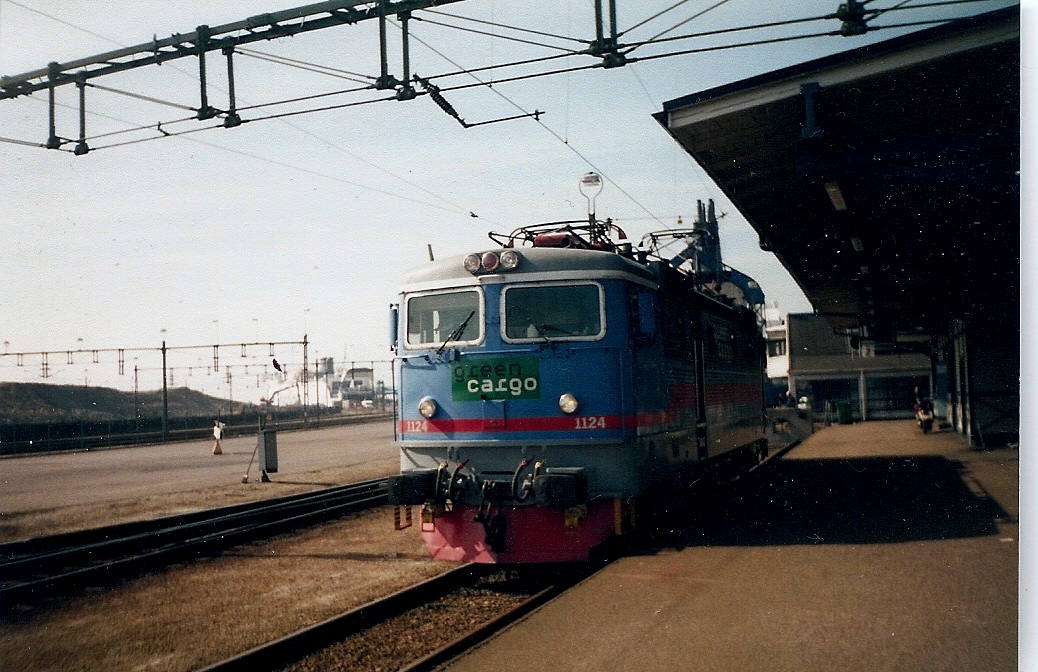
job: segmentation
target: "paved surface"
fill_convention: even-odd
[[[221,440],[222,455],[212,455],[213,440],[163,444],[131,448],[29,456],[0,459],[0,515],[72,505],[90,504],[189,491],[226,484],[240,484],[256,448],[256,436],[252,435]],[[397,455],[391,419],[375,422],[310,430],[277,433],[278,473],[270,477],[280,482],[287,482],[312,476],[312,472],[391,458]],[[261,479],[256,462],[250,468],[251,481]]]
[[[997,672],[1017,669],[1018,451],[970,452],[960,437],[951,432],[925,436],[908,420],[828,427],[816,433],[759,475],[702,500],[684,530],[664,534],[657,550],[621,560],[449,667],[450,672],[557,670],[815,671],[940,670]]]

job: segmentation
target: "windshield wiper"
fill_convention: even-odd
[[[517,306],[513,306],[513,310],[519,313],[522,318],[528,323],[528,326],[533,328],[537,336],[544,340],[544,342],[549,344],[553,342],[544,332],[541,325],[536,322],[525,310]],[[525,336],[529,339],[529,333]]]
[[[461,324],[460,324],[448,335],[446,339],[439,347],[436,351],[436,355],[440,355],[449,343],[450,342],[457,339],[463,333],[469,322],[476,313],[474,309],[470,313]]]

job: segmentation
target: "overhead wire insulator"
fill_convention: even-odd
[[[866,9],[856,0],[850,0],[839,5],[836,14],[836,18],[841,20],[840,34],[844,36],[855,36],[865,34],[869,29],[867,24]]]
[[[414,80],[421,85],[431,98],[445,113],[454,118],[465,128],[469,126],[460,116],[450,103],[443,96],[440,92],[440,88],[432,83],[428,80],[415,75]]]
[[[532,118],[539,121],[540,115],[545,113],[536,109],[534,112],[470,123],[461,118],[453,106],[443,97],[439,87],[433,84],[427,79],[414,75],[413,80],[421,85],[429,96],[445,113],[454,118],[466,129],[491,124],[523,118]]]

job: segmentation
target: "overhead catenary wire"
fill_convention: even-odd
[[[175,134],[162,127],[181,123],[197,121],[197,117],[187,117],[165,122],[157,122],[153,124],[138,126],[104,133],[100,133],[89,136],[86,140],[91,141],[137,132],[155,131],[165,136],[171,136]],[[106,118],[112,119],[111,116]]]
[[[450,207],[442,210],[463,215],[471,215],[473,211],[458,204],[438,193],[392,171],[377,163],[347,150],[338,144],[330,141],[289,121],[283,121],[299,132],[310,137],[337,152],[342,153],[372,168],[424,193]],[[362,186],[361,188],[370,189],[370,187]],[[416,199],[414,202],[425,203]]]
[[[342,95],[346,95],[374,90],[374,86],[361,86],[348,89],[344,89],[297,97],[246,105],[236,107],[239,113],[253,110],[311,101]]]
[[[982,2],[990,2],[990,0],[936,0],[929,2],[920,2],[907,6],[912,0],[905,0],[891,7],[879,8],[873,10],[869,10],[879,14],[883,14],[892,11],[914,10],[957,5],[972,4]],[[875,0],[866,0],[860,4],[870,4]]]
[[[173,132],[163,131],[161,122],[154,127],[162,133],[159,135],[112,143],[95,147],[91,147],[91,152],[128,146],[156,140],[174,137],[181,137],[218,128],[223,128],[222,123],[212,125],[202,126],[196,128]]]
[[[841,34],[836,30],[801,35],[742,42],[737,44],[719,45],[694,49],[682,50],[631,58],[628,63],[650,60],[656,60],[695,53],[715,51],[774,43],[837,36]],[[572,73],[607,68],[603,63],[597,63],[561,68],[497,79],[493,84],[511,83],[568,73]],[[439,88],[443,92],[448,92],[476,88],[485,88],[497,92],[497,89],[484,82],[478,80],[474,83],[443,86]],[[461,69],[429,77],[429,80],[470,75],[481,69],[475,68],[470,70]],[[948,20],[935,20],[931,23],[942,23]]]
[[[93,150],[124,146],[169,137],[177,137],[202,130],[210,130],[213,126],[181,132],[169,130],[173,125],[197,121],[197,116],[182,118],[138,125],[110,132],[94,134],[84,139],[91,141],[139,132],[155,131],[159,134],[130,141],[94,147]],[[468,216],[472,211],[413,181],[350,152],[283,118],[282,122],[318,141],[412,187],[449,206],[443,210]],[[319,98],[371,90],[373,86],[367,82],[376,79],[358,73],[322,66],[314,66],[316,71],[326,74],[336,74],[345,79],[344,74],[359,77],[364,86],[281,101],[238,107],[239,112],[253,110],[276,105],[314,100]],[[145,101],[195,112],[196,108],[93,83],[87,85],[103,91],[124,95]],[[39,11],[31,10],[44,17],[71,27],[119,46],[125,46],[116,41]],[[0,137],[0,143],[46,148],[46,143]],[[358,188],[374,191],[422,204],[420,200],[406,198],[392,192],[357,183],[349,183]],[[238,48],[236,52],[262,59],[270,55],[255,50]],[[283,64],[310,65],[305,62],[283,57],[271,57],[270,60]],[[90,111],[91,116],[128,124],[132,122],[96,112]],[[77,142],[74,138],[59,138],[61,145]],[[54,103],[58,106],[69,109],[76,109],[63,103]],[[196,79],[198,78],[174,67],[176,71]],[[252,158],[263,161],[263,157],[253,155]],[[39,98],[30,98],[42,102]]]
[[[340,77],[344,73],[360,78],[358,81],[373,83],[379,78],[332,68],[318,63],[268,54],[251,49],[238,49],[237,52],[249,56],[266,59],[276,63],[294,66],[303,70]],[[564,49],[564,53],[525,59],[478,68],[463,70],[464,75],[498,68],[515,68],[522,65],[528,65],[566,57],[587,55],[588,51],[588,41],[574,37],[566,37],[526,29],[529,32],[566,39],[581,45],[582,49]],[[412,16],[412,20],[456,30],[467,30],[457,26]],[[497,39],[509,39],[508,36],[485,31],[481,33]],[[526,44],[551,49],[563,49],[550,45],[521,41]],[[524,29],[500,24],[491,24],[516,30]],[[455,76],[463,73],[457,72],[433,77]],[[465,17],[458,18],[485,23],[492,23]],[[432,14],[447,16],[438,11],[428,10]],[[328,96],[327,92],[318,96]]]
[[[692,48],[667,52],[660,54],[653,54],[630,58],[628,62],[640,62],[680,56],[719,51],[730,49],[798,41],[823,37],[841,36],[839,30],[835,30],[796,36],[788,36],[747,41],[732,45],[720,45]]]
[[[701,32],[693,35],[674,36],[665,41],[670,41],[710,35],[719,35],[742,31],[755,30],[826,20],[835,18],[834,13],[818,16],[774,22],[770,22],[721,30]],[[716,50],[722,48],[732,48],[797,40],[819,37],[840,35],[840,31],[825,31],[807,35],[776,38],[748,41],[741,44],[718,47],[700,48],[647,57],[640,60],[646,60],[671,56],[683,53],[698,53]],[[638,46],[642,46],[662,42],[661,38],[670,32],[694,19],[698,18],[715,9],[726,4],[729,0],[721,0],[678,23],[666,30],[658,33],[655,36],[630,47],[629,52]],[[566,145],[572,151],[582,158],[585,162],[594,167],[591,162],[571,145],[568,141],[557,134],[546,124],[538,119],[538,123]],[[608,180],[635,203],[645,211],[650,212],[628,194],[607,175],[596,168]],[[634,27],[643,25],[684,3],[680,2],[665,11],[659,13]],[[462,72],[445,74],[441,77],[453,76],[463,74],[474,76],[473,70],[466,70]],[[514,106],[521,110],[523,109],[517,105],[494,88],[495,93],[504,98]],[[519,81],[524,77],[517,77],[510,80],[498,79],[494,84],[500,84],[505,81]],[[432,50],[456,66],[459,65],[446,57],[441,53],[434,49]],[[493,64],[493,68],[499,70],[509,64]],[[906,0],[892,9],[899,9],[911,0]],[[495,34],[491,34],[484,31],[472,31],[484,34],[489,34],[494,37],[499,37]],[[441,89],[437,88],[435,93],[442,99]],[[444,90],[457,90],[464,87],[452,87]],[[428,48],[433,49],[428,43],[422,42]],[[971,0],[953,0],[958,2]],[[446,24],[436,22],[438,26]],[[541,76],[545,73],[540,73],[536,76]],[[452,115],[458,117],[457,112]],[[573,71],[567,68],[566,72]],[[445,106],[437,101],[440,106]],[[448,113],[453,112],[452,108]]]
[[[724,50],[734,48],[741,48],[796,41],[821,37],[842,37],[842,33],[838,30],[795,36],[789,36],[766,39],[747,41],[732,45],[723,45],[677,50],[659,54],[646,55],[630,59],[630,62],[645,61]],[[907,22],[886,25],[881,27],[871,27],[870,32],[882,30],[928,26],[947,23],[948,19],[933,19],[911,22]]]
[[[533,41],[495,33],[490,31],[479,30],[458,26],[445,22],[432,20],[422,17],[414,17],[423,23],[435,25],[473,34],[491,37],[496,39],[545,48],[566,51],[571,51],[570,49],[556,45]],[[584,42],[580,40],[575,40],[583,44]]]
[[[195,142],[234,153],[238,153],[253,159],[272,163],[294,170],[301,171],[362,189],[465,216],[471,216],[472,211],[410,180],[394,173],[375,163],[349,152],[305,129],[292,125],[296,130],[307,135],[333,149],[343,153],[420,191],[450,207],[445,207],[385,190],[292,165],[271,160],[258,155],[241,152],[193,138],[185,138]],[[195,116],[171,120],[126,128],[115,131],[88,136],[87,140],[92,141],[136,132],[157,131],[161,136],[150,136],[133,140],[94,147],[91,151],[126,146],[171,137],[176,138],[220,127],[215,125],[178,131],[168,130],[172,125],[198,121]],[[36,142],[0,137],[0,142],[11,144],[44,148],[46,144]],[[90,115],[126,124],[132,123],[127,120],[91,111]],[[70,138],[59,138],[62,145],[73,143],[78,140]],[[55,103],[61,107],[75,110],[73,106],[62,103]],[[72,154],[73,149],[58,149]],[[41,103],[45,101],[33,98]]]
[[[110,38],[82,27],[78,25],[64,20],[15,0],[3,0],[3,1],[56,22],[92,36],[109,43],[118,46],[125,46],[115,41]]]
[[[168,127],[179,124],[198,121],[197,115],[131,126],[112,131],[92,134],[84,138],[88,141],[140,132],[156,130],[164,135],[170,135]],[[121,124],[135,124],[129,120],[90,110],[87,114],[94,118],[109,120]],[[69,104],[55,101],[54,106],[74,111],[78,111],[77,107]],[[63,144],[79,141],[78,139],[60,138]],[[40,98],[28,98],[33,101],[40,104],[49,104]],[[28,143],[38,145],[46,148],[46,143]],[[188,109],[195,111],[193,107]]]
[[[672,51],[633,58],[629,62],[652,60],[721,50],[840,35],[839,31],[825,31],[807,34],[788,36]],[[697,37],[786,25],[833,18],[834,14],[806,18],[764,23],[680,36],[661,37],[627,46],[632,49],[647,45]],[[452,62],[458,70],[431,76],[426,79],[442,79],[464,75],[471,76],[483,70],[514,67],[587,54],[586,49],[544,57],[497,64],[483,68],[465,69]],[[601,63],[560,68],[496,79],[494,84],[498,84],[589,70],[603,67]],[[248,121],[258,121],[283,118],[362,105],[395,98],[389,97],[372,100],[309,108],[255,118]],[[369,86],[274,101],[251,107],[239,107],[238,111],[269,107],[370,90]],[[871,27],[871,30],[928,25],[945,22],[951,19],[936,19],[925,21],[898,24],[893,26]],[[159,136],[92,148],[91,150],[108,148],[168,137],[175,134],[163,133]],[[441,86],[440,91],[446,92],[479,86],[494,89],[484,82],[469,85]],[[929,3],[925,6],[961,4],[986,0],[944,0]],[[908,7],[903,2],[884,11],[915,9],[923,5]],[[159,128],[174,122],[161,122],[157,125],[146,125],[137,128]],[[23,141],[30,145],[38,145],[29,141]]]
[[[12,144],[17,145],[33,147],[46,148],[46,144],[44,143],[30,141],[0,136],[0,143]]]
[[[540,31],[519,26],[514,26],[497,22],[484,20],[457,14],[450,14],[434,9],[426,9],[423,14],[432,14],[491,26],[495,28],[510,30],[543,37],[547,37],[564,41],[569,41],[586,44],[586,41],[579,38]],[[504,37],[496,33],[487,33],[494,37]],[[427,22],[431,22],[423,16],[420,20]]]
[[[653,38],[624,43],[625,55],[642,46],[708,37],[714,37],[733,33],[781,27],[814,22],[831,21],[839,17],[835,12],[807,17],[759,23],[665,37],[659,35]],[[874,18],[893,11],[910,11],[920,9],[992,1],[990,0],[943,0],[907,6],[913,0],[905,0],[892,7],[870,10]],[[870,26],[870,31],[938,24],[951,20],[946,18],[926,20],[879,26]],[[835,36],[842,36],[838,30],[821,32],[799,36],[787,36],[791,40],[814,37]],[[722,45],[713,49],[739,48],[763,43],[761,40],[734,44]],[[687,51],[678,51],[657,55],[663,57],[694,53]]]
[[[835,15],[830,14],[754,24],[684,34],[666,37],[659,36],[645,40],[624,43],[627,54],[637,48],[650,45],[670,43],[683,40],[696,39],[770,28],[775,28],[834,19]],[[727,47],[734,48],[742,45],[727,45]],[[830,30],[823,34],[829,34]]]
[[[293,59],[252,49],[236,48],[235,53],[260,60],[342,79],[359,83],[375,85],[377,77],[322,65],[297,59]]]
[[[189,111],[197,112],[198,108],[186,104],[176,103],[157,98],[98,84],[91,82],[85,82],[84,86],[90,88],[157,104]]]
[[[356,101],[270,114],[263,116],[242,119],[242,124],[286,118],[316,113],[343,109],[376,103],[396,100],[395,94],[367,100]],[[352,90],[329,92],[291,99],[285,99],[252,106],[238,107],[238,112],[333,96],[371,90],[371,87],[362,87]],[[599,68],[601,64],[591,64],[583,66],[533,74],[498,80],[498,82],[520,81],[565,72],[570,72]],[[106,145],[91,147],[91,151],[114,148],[181,135],[189,131],[167,132],[162,135]],[[135,130],[158,128],[174,123],[197,119],[189,118],[137,126]],[[455,86],[448,90],[457,90],[475,87],[485,87],[493,89],[486,84],[478,81],[474,84]],[[190,131],[205,130],[223,127],[222,123]],[[90,141],[98,136],[88,136],[84,139]],[[418,96],[427,95],[419,91]],[[452,73],[456,76],[465,72]]]
[[[244,151],[231,148],[208,142],[195,138],[187,138],[188,140],[234,154],[257,160],[314,176],[323,178],[401,200],[421,205],[442,211],[469,217],[470,211],[461,209],[457,206],[450,207],[411,197],[387,190],[376,188],[322,172]]]
[[[522,107],[502,93],[496,86],[492,87],[471,73],[465,73],[476,80],[477,84],[488,89],[504,100],[510,105],[525,115],[532,116],[536,123],[551,134],[554,138],[563,144],[568,150],[576,155],[586,164],[601,175],[621,193],[648,215],[654,216],[652,212],[624,189],[604,171],[597,167],[594,162],[544,122],[538,116],[534,116]],[[412,33],[412,38],[419,42],[442,58],[456,67],[461,67],[453,60]],[[495,85],[500,83],[504,80],[496,80]]]
[[[578,56],[583,57],[587,56],[587,49],[560,54],[554,54],[549,56],[529,58],[505,63],[474,67],[431,75],[428,79],[441,79],[466,75],[471,75],[488,71],[538,64]],[[572,71],[579,69],[589,69],[596,66],[575,67]],[[572,70],[560,70],[556,72],[567,72]]]
[[[653,15],[646,18],[639,22],[634,24],[623,31],[625,34],[635,30],[676,9],[693,0],[680,0],[672,5],[660,11]]]
[[[717,8],[728,3],[731,0],[718,0],[716,3],[700,11],[695,13],[674,25],[670,28],[661,32],[649,39],[650,42],[690,22],[703,16]]]
[[[757,23],[667,37],[660,36],[622,45],[630,50],[643,46],[741,32],[789,26],[814,22],[831,21],[837,18],[836,12],[793,19]],[[495,70],[536,64],[555,60],[587,55],[591,52],[587,48],[563,53],[471,68],[460,68],[456,70],[427,76],[430,81],[473,74],[488,70]],[[827,30],[800,35],[794,35],[714,46],[702,51],[712,51],[741,48],[776,42],[839,36],[839,30]],[[494,81],[495,83],[520,81],[527,79],[596,68],[602,65],[596,64],[528,74]],[[870,27],[871,31],[948,22],[952,19],[942,18],[919,22]],[[992,0],[939,0],[925,5],[932,6],[987,2]],[[653,55],[654,59],[685,55],[700,50],[680,50]],[[729,0],[721,1],[676,25],[682,25]],[[922,6],[903,7],[903,2],[887,10],[874,10],[878,12],[915,9]],[[457,86],[448,89],[445,85],[442,90],[457,90]],[[444,24],[439,24],[451,28],[457,28]],[[590,42],[580,41],[586,45]],[[621,33],[626,34],[630,29]]]
[[[825,37],[840,36],[839,30],[750,41],[738,43],[695,48],[641,56],[629,59],[630,63],[708,52]],[[310,108],[282,113],[277,113],[251,119],[243,119],[242,123],[285,118],[346,108],[397,99],[394,95],[383,98]],[[510,83],[563,74],[605,68],[601,62],[585,65],[559,68],[505,78],[495,78],[494,85]],[[369,90],[369,86],[353,90],[330,92],[304,97],[274,101],[262,105],[267,107],[360,91]],[[91,147],[91,151],[125,146],[164,138],[176,134],[164,134],[159,136],[95,147]],[[479,87],[498,91],[486,83],[478,81],[474,83],[440,87],[441,93]],[[428,79],[455,77],[479,72],[480,67],[469,70],[461,69],[430,77]],[[949,19],[934,20],[878,27],[873,30],[943,23]],[[496,64],[495,70],[512,64]],[[223,125],[207,127],[203,130],[223,127]],[[563,55],[569,57],[581,54],[576,53]],[[542,60],[550,60],[560,56],[552,56]],[[239,112],[249,108],[238,107]]]

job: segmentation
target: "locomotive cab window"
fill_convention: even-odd
[[[483,321],[481,294],[476,289],[411,296],[406,301],[406,343],[411,348],[438,347],[448,342],[458,344],[474,344],[482,341]]]
[[[604,337],[605,327],[602,287],[591,282],[581,284],[519,285],[506,288],[502,295],[503,335],[506,342],[535,342],[596,340]]]

